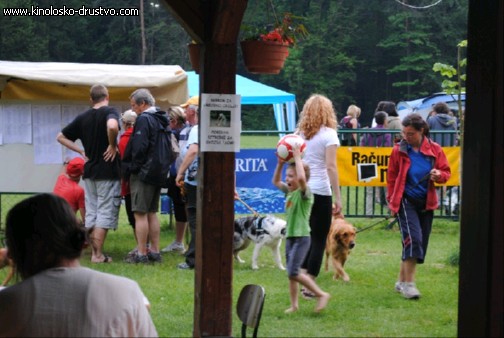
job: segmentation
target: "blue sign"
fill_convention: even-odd
[[[273,174],[277,164],[277,160],[274,149],[243,149],[235,155],[236,188],[241,199],[252,209],[261,214],[280,213],[284,213],[285,209],[285,195],[276,187],[272,183]],[[241,201],[235,201],[235,214],[244,214],[253,213]]]

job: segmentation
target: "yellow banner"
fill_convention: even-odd
[[[386,186],[386,179],[388,163],[392,148],[390,147],[346,147],[342,146],[337,149],[337,162],[340,184],[342,186]],[[460,147],[443,147],[443,150],[446,155],[451,171],[451,177],[445,185],[450,186],[456,186],[460,185]]]

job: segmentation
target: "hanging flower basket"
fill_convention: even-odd
[[[258,74],[279,74],[284,65],[285,59],[289,56],[288,44],[268,41],[250,40],[245,40],[240,42],[245,66],[248,72]]]
[[[200,49],[201,45],[193,43],[188,43],[189,56],[192,67],[196,74],[199,74],[200,66]]]

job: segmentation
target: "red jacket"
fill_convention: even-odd
[[[121,159],[124,157],[125,150],[133,131],[133,128],[127,128],[129,129],[125,130],[123,134],[121,134],[118,146]],[[121,196],[125,196],[129,194],[130,194],[130,189],[128,180],[121,179]]]
[[[389,204],[389,209],[395,213],[398,212],[405,187],[407,178],[407,174],[411,164],[407,151],[408,144],[404,139],[394,145],[389,161],[387,176],[387,200]],[[446,157],[440,145],[425,136],[420,147],[420,152],[425,155],[434,159],[433,169],[437,169],[441,171],[441,176],[437,183],[446,183],[452,174]],[[426,210],[434,210],[438,208],[438,199],[433,181],[429,179],[426,204]]]

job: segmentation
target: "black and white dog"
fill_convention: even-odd
[[[265,245],[271,248],[275,262],[279,269],[286,270],[281,261],[280,249],[282,238],[284,238],[286,233],[286,221],[271,215],[266,216],[254,216],[238,218],[234,222],[233,256],[241,263],[245,263],[239,256],[239,252],[247,248],[251,242],[255,243],[252,259],[252,269],[258,269],[258,264],[257,262],[260,250]]]

